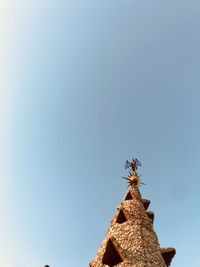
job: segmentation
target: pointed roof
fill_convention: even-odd
[[[129,190],[125,196],[123,202],[118,206],[118,210],[112,221],[109,229],[98,251],[95,259],[89,263],[91,267],[157,267],[168,267],[170,264],[172,259],[175,254],[175,249],[171,248],[163,249],[160,248],[157,236],[153,228],[153,222],[154,216],[153,212],[146,211],[151,201],[143,199],[136,183],[132,183]]]

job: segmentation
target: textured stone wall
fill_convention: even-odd
[[[130,192],[133,199],[125,200],[118,206],[118,210],[112,221],[109,229],[97,253],[95,260],[91,261],[90,266],[93,267],[107,267],[112,265],[103,264],[103,260],[107,247],[108,241],[111,240],[113,244],[120,256],[123,261],[113,266],[120,267],[165,267],[167,266],[163,257],[156,233],[153,229],[152,217],[148,215],[145,207],[149,206],[144,204],[150,203],[146,200],[143,200],[141,196],[137,186],[133,184],[130,189],[129,197],[130,199]],[[121,223],[117,223],[116,221],[119,215],[120,210],[123,210],[123,212],[127,221]]]

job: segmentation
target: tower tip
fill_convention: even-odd
[[[122,177],[122,178],[126,179],[129,185],[129,186],[136,185],[136,186],[141,184],[145,185],[144,184],[141,180],[139,175],[137,173],[137,169],[140,165],[141,167],[141,163],[136,157],[134,160],[134,157],[130,163],[127,159],[124,166],[125,169],[129,169],[129,173],[128,177]]]

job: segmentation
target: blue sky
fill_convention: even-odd
[[[200,1],[113,1],[38,1],[10,0],[0,2],[0,126],[0,209],[1,213],[0,228],[0,265],[4,267],[33,267],[48,264],[52,267],[77,266],[88,266],[89,261],[94,258],[113,216],[127,189],[125,183],[120,177],[126,174],[123,168],[125,160],[136,156],[143,163],[140,173],[147,186],[141,188],[141,195],[152,200],[150,209],[155,212],[155,227],[161,246],[173,246],[178,250],[172,266],[181,267],[199,267],[199,232],[200,216],[198,210],[199,196],[200,148],[199,100],[200,42],[199,26],[200,22]]]

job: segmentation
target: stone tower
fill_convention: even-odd
[[[98,251],[95,259],[90,262],[90,267],[164,267],[168,267],[170,264],[172,259],[176,253],[174,248],[160,248],[157,236],[153,228],[154,213],[147,210],[151,201],[142,198],[138,188],[138,185],[140,181],[136,171],[130,173],[129,178],[128,178],[130,186],[129,190],[125,196],[123,202],[118,206],[117,210],[118,210],[112,221],[107,233]]]

